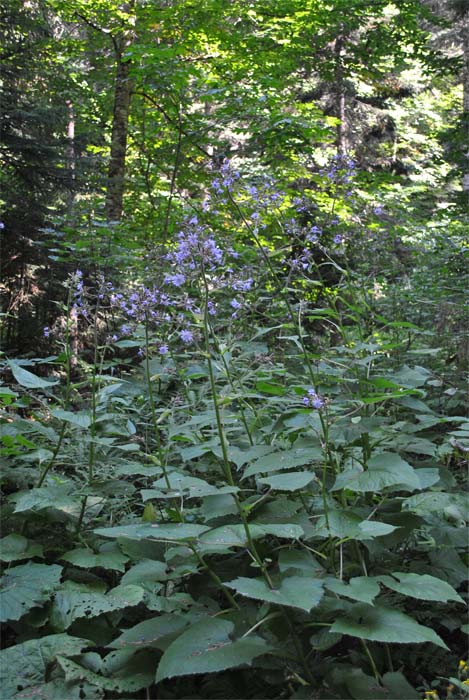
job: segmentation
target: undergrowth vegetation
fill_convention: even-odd
[[[465,633],[467,514],[465,459],[469,446],[464,377],[468,357],[462,301],[464,289],[464,237],[456,222],[435,231],[430,225],[398,237],[380,206],[348,193],[356,176],[353,161],[337,158],[321,178],[320,206],[312,210],[307,197],[297,200],[260,178],[247,183],[226,163],[214,177],[212,192],[197,212],[189,212],[173,245],[150,248],[144,262],[98,261],[95,274],[76,267],[66,283],[65,302],[54,326],[44,331],[57,350],[53,356],[3,359],[4,383],[0,386],[4,501],[1,593],[5,648],[1,653],[2,699],[143,698],[388,698],[464,698],[468,692]]]

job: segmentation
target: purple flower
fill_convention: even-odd
[[[241,308],[241,303],[236,299],[232,299],[230,303],[231,307],[236,310],[237,309]]]
[[[159,353],[160,355],[164,355],[168,354],[169,350],[169,348],[167,344],[164,344],[159,347]]]
[[[179,336],[183,343],[188,344],[192,342],[193,340],[193,335],[191,331],[187,329],[184,329],[180,331]]]
[[[166,275],[164,282],[175,285],[173,286],[180,287],[185,283],[186,279],[185,275],[181,273],[177,273],[173,275]]]
[[[307,395],[304,396],[302,400],[305,406],[314,408],[318,410],[324,407],[324,399],[317,394],[314,389],[310,389],[307,391]]]
[[[50,329],[47,325],[43,330],[43,334],[45,338],[49,338],[50,336]]]
[[[122,335],[130,335],[131,333],[131,327],[125,324],[121,326],[121,331]]]

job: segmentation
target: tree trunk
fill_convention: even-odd
[[[68,184],[69,190],[67,198],[67,220],[71,223],[73,222],[74,204],[75,204],[76,176],[75,170],[76,166],[75,139],[75,120],[73,104],[69,99],[66,103],[68,113],[67,132],[67,143],[66,152],[68,175]]]
[[[119,221],[122,217],[125,174],[125,164],[131,94],[132,87],[129,75],[130,61],[122,59],[122,51],[120,47],[116,52],[117,62],[114,95],[114,102],[110,157],[106,198],[106,215],[108,221]]]
[[[335,45],[336,67],[335,72],[337,103],[337,115],[339,122],[337,129],[337,150],[340,155],[344,155],[347,150],[347,135],[346,112],[345,87],[344,82],[342,60],[342,52],[344,41],[343,35],[336,38]]]
[[[463,16],[463,27],[461,31],[461,35],[463,44],[463,58],[464,62],[462,79],[463,85],[463,112],[462,119],[463,127],[466,131],[466,134],[469,138],[469,25],[469,12]],[[467,160],[466,171],[463,176],[462,185],[463,191],[469,194],[469,147],[465,155]]]

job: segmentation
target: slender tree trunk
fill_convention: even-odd
[[[340,120],[337,129],[337,150],[339,154],[344,155],[347,150],[347,135],[346,112],[346,104],[345,91],[342,62],[342,53],[344,41],[342,34],[335,40],[336,67],[335,74],[337,97],[337,115]]]
[[[67,135],[67,139],[68,141],[66,151],[68,175],[68,183],[69,189],[67,201],[67,217],[70,222],[73,220],[73,214],[75,199],[76,174],[75,172],[76,164],[75,141],[75,120],[73,104],[69,99],[66,103],[68,112]]]
[[[110,157],[106,198],[106,215],[108,221],[119,221],[122,217],[125,176],[125,164],[130,106],[132,86],[129,74],[130,62],[122,59],[122,51],[120,47],[116,52],[117,61],[114,94],[114,102]]]
[[[468,139],[468,149],[466,153],[466,171],[463,176],[462,187],[464,192],[469,195],[469,25],[469,12],[466,12],[463,18],[463,27],[461,31],[461,35],[463,43],[463,56],[464,62],[462,79],[463,85],[463,112],[462,119],[463,127],[466,131],[466,135]]]

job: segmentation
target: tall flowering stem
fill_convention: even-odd
[[[228,447],[222,420],[220,410],[211,354],[210,343],[209,302],[209,287],[203,263],[202,264],[202,276],[204,288],[204,304],[203,325],[205,349],[209,373],[209,377],[218,432],[222,451],[224,475],[230,486],[235,486],[228,453]],[[266,566],[258,552],[252,537],[246,515],[237,493],[232,494],[244,528],[248,544],[249,551],[254,560],[259,567],[270,588],[274,587]]]

